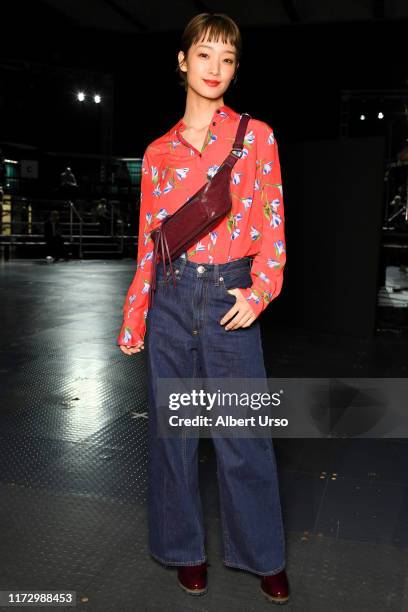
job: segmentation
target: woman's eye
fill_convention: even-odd
[[[199,54],[200,58],[201,56],[204,57],[208,57],[208,54],[204,52],[200,52]],[[231,64],[233,64],[233,60],[230,58],[226,58],[226,60],[225,61]]]

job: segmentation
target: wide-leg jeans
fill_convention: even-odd
[[[219,322],[236,300],[226,289],[251,286],[251,257],[246,257],[223,264],[200,264],[189,261],[183,254],[172,263],[177,285],[163,270],[162,263],[158,264],[153,304],[148,311],[145,343],[148,373],[148,451],[149,455],[148,500],[149,548],[153,558],[167,565],[197,565],[207,560],[204,542],[203,514],[198,479],[198,437],[162,437],[158,435],[157,378],[266,378],[259,323],[256,319],[249,327],[227,330]],[[274,449],[271,437],[213,437],[217,465],[221,523],[223,535],[225,565],[243,569],[262,575],[276,574],[285,567],[285,543]]]

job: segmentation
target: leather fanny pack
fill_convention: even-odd
[[[232,149],[215,174],[173,214],[166,217],[156,229],[151,232],[151,237],[154,242],[152,279],[149,295],[149,308],[153,299],[153,294],[156,284],[156,266],[160,258],[163,263],[164,276],[167,282],[166,262],[169,263],[174,285],[176,284],[172,263],[179,256],[213,229],[231,210],[232,204],[230,189],[231,171],[237,161],[243,154],[243,143],[250,114],[242,113]]]

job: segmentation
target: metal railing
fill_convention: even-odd
[[[70,209],[70,239],[71,245],[73,242],[73,219],[74,213],[78,217],[79,221],[79,256],[81,259],[83,254],[82,249],[83,219],[72,201],[67,201]]]
[[[27,246],[33,247],[45,244],[44,225],[53,210],[58,210],[59,217],[60,232],[65,239],[65,243],[70,249],[74,248],[81,259],[94,251],[100,255],[104,252],[124,255],[128,242],[137,240],[137,228],[130,222],[128,203],[118,200],[108,200],[104,198],[93,200],[51,199],[11,196],[4,202],[2,218],[0,225],[0,241],[1,249],[7,248],[14,251],[14,247]]]

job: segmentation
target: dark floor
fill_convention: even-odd
[[[49,265],[42,262],[20,261],[0,264],[2,339],[0,347],[0,590],[76,590],[78,608],[100,612],[122,612],[143,610],[180,612],[185,610],[246,612],[272,609],[259,590],[259,578],[247,572],[223,567],[214,451],[210,440],[200,440],[201,491],[207,528],[209,567],[209,594],[193,599],[176,585],[176,568],[166,568],[151,559],[147,549],[146,510],[146,427],[147,423],[145,353],[126,358],[116,345],[124,295],[134,271],[134,262],[73,261]],[[287,569],[293,597],[285,609],[314,612],[408,610],[408,442],[402,439],[280,439],[275,441],[287,544]],[[336,337],[299,330],[262,330],[268,374],[281,377],[407,377],[407,335],[388,330],[369,341]]]

